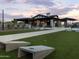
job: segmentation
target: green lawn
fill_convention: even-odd
[[[51,53],[50,55],[45,58],[46,59],[79,59],[79,33],[77,32],[56,32],[58,33],[53,33],[39,36],[33,37],[26,39],[22,39],[22,40],[31,42],[33,46],[34,45],[46,45],[52,47],[54,47],[56,49],[55,52]],[[11,57],[4,58],[0,58],[1,59],[17,59],[16,55],[17,57],[17,50],[15,51],[10,52],[6,53],[5,52],[1,50],[0,53],[0,55],[7,55]],[[23,59],[25,58],[20,58]]]
[[[28,32],[39,31],[41,30],[28,29],[16,29],[14,30],[10,30],[2,31],[1,30],[0,35],[4,35],[15,34]]]

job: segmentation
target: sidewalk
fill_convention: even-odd
[[[10,41],[15,40],[21,39],[24,38],[29,38],[29,37],[41,35],[51,33],[57,32],[65,30],[65,28],[54,28],[54,29],[42,31],[34,32],[26,33],[16,34],[8,35],[0,36],[0,42]]]

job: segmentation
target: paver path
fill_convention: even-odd
[[[0,42],[10,41],[14,40],[23,39],[21,38],[26,38],[34,36],[42,35],[45,34],[52,33],[65,30],[65,28],[53,28],[55,29],[41,31],[34,32],[26,33],[16,34],[6,35],[0,36]]]

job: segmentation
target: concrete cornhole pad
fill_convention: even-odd
[[[31,43],[30,42],[20,41],[9,41],[5,42],[0,42],[0,48],[4,48],[6,52],[11,51],[20,47],[25,46],[31,45]]]
[[[29,53],[30,54],[32,55],[31,58],[32,59],[43,59],[44,58],[52,52],[55,51],[55,48],[50,47],[41,45],[39,46],[32,46],[24,47],[20,47],[18,51],[18,58],[19,58],[26,55],[26,57]]]

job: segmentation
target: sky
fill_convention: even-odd
[[[31,17],[38,14],[43,14],[50,13],[52,15],[59,15],[60,18],[68,17],[78,19],[79,21],[79,0],[0,0],[0,20],[1,18],[1,14],[3,9],[4,9],[5,15],[5,21],[9,21],[14,19],[15,18],[20,18]]]

